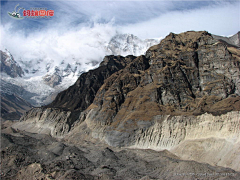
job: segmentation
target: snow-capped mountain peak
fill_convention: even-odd
[[[22,69],[19,64],[15,61],[11,53],[6,49],[3,51],[0,50],[1,56],[1,72],[3,72],[10,76],[11,77],[19,77],[17,76],[21,77],[25,74],[24,73]]]
[[[159,43],[159,40],[153,39],[149,39],[143,40],[132,34],[118,34],[113,37],[112,38],[106,48],[109,54],[126,56],[127,55],[134,55],[136,56],[143,55],[147,49],[151,46],[155,45],[155,44]]]

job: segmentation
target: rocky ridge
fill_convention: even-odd
[[[22,117],[21,121],[12,127],[33,132],[44,132],[55,137],[62,137],[69,142],[77,144],[80,138],[89,140],[93,137],[107,143],[111,146],[137,148],[149,148],[157,150],[169,149],[184,158],[199,161],[203,158],[205,162],[228,167],[238,170],[240,169],[235,160],[239,161],[238,151],[239,147],[239,139],[240,81],[240,50],[236,47],[215,38],[206,31],[196,32],[191,31],[179,34],[170,33],[161,43],[148,49],[145,56],[133,57],[128,60],[123,57],[106,57],[99,69],[108,66],[100,74],[98,69],[83,74],[73,86],[58,95],[54,102],[46,107],[32,109]],[[200,156],[194,149],[189,154],[181,153],[186,145],[192,147],[194,143],[198,145]],[[216,148],[219,142],[226,151],[216,154]],[[211,150],[205,146],[204,142],[214,142],[209,147],[216,147]],[[215,154],[215,158],[210,159],[208,154]],[[227,151],[227,146],[232,147],[232,151]],[[102,76],[99,80],[94,75]],[[70,113],[75,113],[72,119]],[[227,155],[232,157],[227,161]],[[64,115],[56,119],[60,114]],[[222,154],[224,158],[219,159]],[[112,67],[113,71],[108,70]]]
[[[13,78],[16,77],[22,77],[24,74],[24,72],[20,66],[14,59],[13,57],[7,49],[6,48],[5,52],[4,52],[0,50],[1,56],[1,72],[3,72],[7,74],[11,77]]]
[[[122,69],[134,59],[137,57],[131,55],[126,57],[109,55],[111,56],[106,56],[103,61],[98,68],[94,69],[82,74],[73,86],[70,87],[66,90],[58,94],[54,101],[50,104],[45,107],[53,107],[62,108],[70,110],[78,110],[82,111],[86,109],[93,101],[96,94],[99,89],[104,83],[104,81],[114,73]]]
[[[229,37],[225,37],[221,36],[213,35],[214,38],[225,42],[226,44],[227,42],[229,47],[229,45],[231,46],[240,47],[240,30],[238,33],[234,34],[234,35]]]

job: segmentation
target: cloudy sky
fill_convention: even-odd
[[[190,30],[196,30],[194,31],[205,30],[214,34],[226,36],[232,35],[236,33],[240,30],[240,2],[228,0],[214,1],[191,1],[187,0],[183,1],[142,1],[138,0],[128,1],[124,0],[118,1],[40,1],[28,1],[1,1],[1,42],[0,49],[7,48],[18,58],[27,59],[44,56],[50,59],[60,59],[69,56],[79,57],[80,56],[89,56],[93,59],[103,55],[101,51],[97,51],[96,47],[109,41],[111,37],[117,33],[131,33],[143,39],[164,37],[171,32],[178,33]],[[12,12],[17,4],[26,9],[37,8],[41,7],[54,10],[54,17],[47,19],[38,19],[26,18],[19,20],[10,17],[7,13]],[[94,53],[90,50],[96,46]],[[23,10],[19,10],[22,15]]]

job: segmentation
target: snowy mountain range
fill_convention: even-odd
[[[138,38],[138,37],[131,34],[118,34],[114,36],[108,44],[106,48],[110,55],[120,55],[124,56],[131,55],[138,56],[142,54],[145,54],[145,51],[150,47],[160,42],[160,38],[159,40],[153,39],[148,39],[142,40]]]
[[[95,56],[88,56],[84,55],[76,57],[74,55],[61,59],[50,59],[41,52],[35,53],[37,56],[30,59],[25,59],[23,55],[15,59],[9,50],[6,49],[1,51],[1,93],[13,94],[22,98],[29,102],[34,106],[39,106],[50,103],[58,93],[72,85],[82,73],[97,67],[104,57],[106,55],[120,55],[125,56],[131,54],[137,56],[144,54],[149,47],[159,43],[161,39],[149,39],[143,40],[131,34],[117,34],[108,42],[106,42],[101,39],[97,40],[97,43],[90,43],[89,47],[92,51],[88,53],[95,53]],[[39,58],[38,54],[40,54],[44,58]]]

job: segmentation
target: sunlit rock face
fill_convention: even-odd
[[[240,157],[240,153],[239,149],[240,145],[240,112],[233,111],[219,116],[215,116],[206,113],[198,116],[172,116],[156,117],[154,123],[150,127],[145,130],[139,130],[135,137],[135,143],[130,147],[132,148],[161,150],[166,149],[172,152],[178,156],[186,160],[194,160],[200,162],[206,162],[212,165],[224,166],[225,167],[230,167],[236,170],[240,169],[239,163]]]

